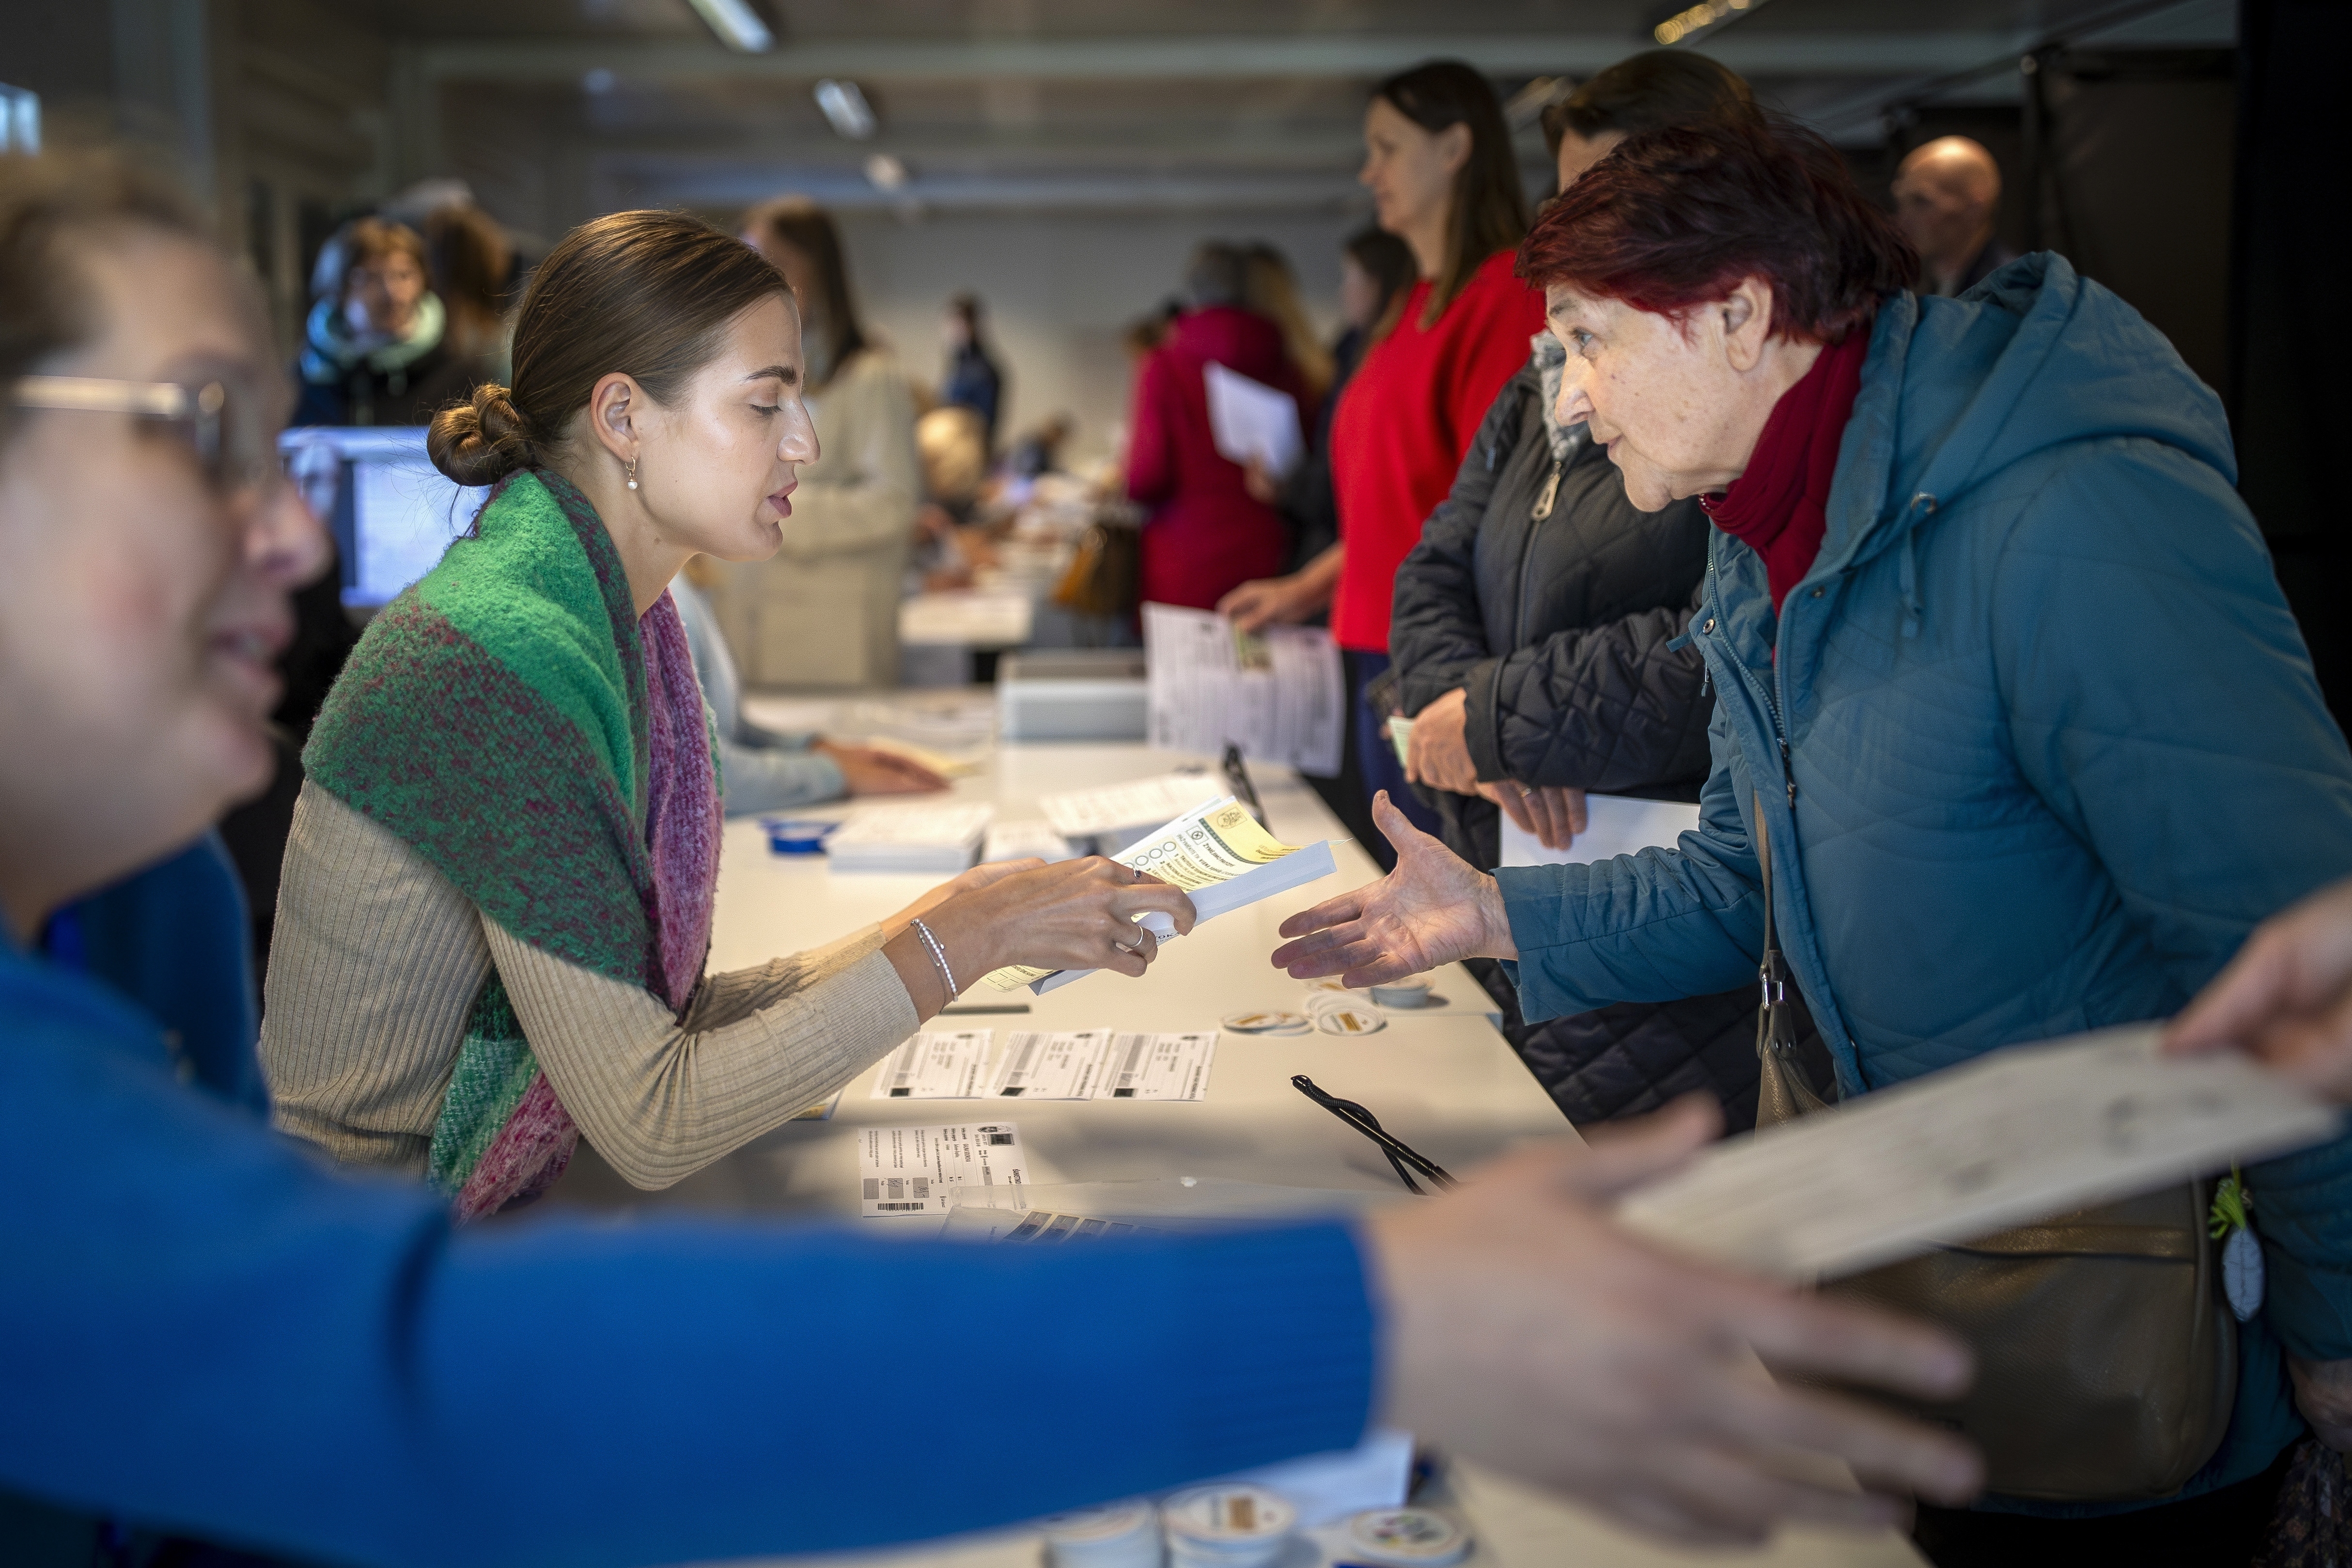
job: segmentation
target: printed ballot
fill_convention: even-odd
[[[1225,793],[1219,780],[1204,773],[1171,773],[1111,785],[1040,796],[1037,808],[1052,830],[1072,840],[1161,823],[1197,806],[1214,800]]]
[[[1650,800],[1601,794],[1587,794],[1588,825],[1564,850],[1547,849],[1536,836],[1518,828],[1507,815],[1500,819],[1500,866],[1513,866],[1592,862],[1637,852],[1646,847],[1677,848],[1680,833],[1697,828],[1698,807],[1683,802]]]
[[[1218,754],[1230,743],[1250,758],[1284,764],[1325,778],[1339,771],[1345,716],[1345,695],[1339,653],[1328,632],[1313,628],[1269,627],[1255,634],[1239,632],[1231,622],[1213,613],[1150,602],[1143,606],[1150,742],[1164,749]]]
[[[993,1030],[919,1031],[900,1045],[883,1061],[869,1096],[874,1100],[971,1098],[981,1095],[991,1076]]]
[[[1995,1051],[1969,1062],[1709,1149],[1677,1175],[1630,1196],[1617,1212],[1628,1227],[1689,1253],[1788,1281],[1834,1278],[2022,1223],[2042,1219],[2324,1141],[2338,1131],[2337,1113],[2235,1051],[2176,1060],[2159,1053],[2160,1027],[2144,1024]]]
[[[1299,848],[1276,841],[1230,795],[1192,809],[1140,839],[1112,858],[1183,889],[1192,899],[1198,919],[1205,920],[1332,873],[1335,866],[1328,841]],[[1039,995],[1091,971],[1006,967],[986,977],[993,988],[1008,991],[1027,984]],[[1141,922],[1162,941],[1175,936],[1173,924],[1156,913]]]
[[[1108,1029],[1069,1031],[1016,1031],[1010,1035],[1005,1052],[988,1092],[992,1097],[1070,1100],[1091,1099],[1104,1053],[1112,1035]]]
[[[861,1214],[867,1218],[914,1215],[943,1216],[949,1212],[950,1190],[958,1186],[1018,1186],[1026,1185],[1025,1161],[1013,1123],[933,1127],[872,1126],[860,1131]]]
[[[1203,1101],[1218,1039],[1218,1030],[1175,1033],[1120,1033],[1112,1038],[1109,1051],[1093,1092],[1093,1098],[1168,1101]]]
[[[1304,452],[1298,405],[1289,394],[1213,361],[1204,365],[1204,388],[1213,437],[1218,455],[1244,466],[1255,459],[1275,479],[1287,476]]]

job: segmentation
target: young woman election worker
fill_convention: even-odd
[[[1433,832],[1437,819],[1410,795],[1386,726],[1391,705],[1365,695],[1389,667],[1390,612],[1395,576],[1430,514],[1445,497],[1490,405],[1526,359],[1528,339],[1542,327],[1542,299],[1513,274],[1513,250],[1527,230],[1528,212],[1507,127],[1487,78],[1459,61],[1434,61],[1390,78],[1376,88],[1365,116],[1366,161],[1360,179],[1373,193],[1379,225],[1411,246],[1421,275],[1341,393],[1330,432],[1330,464],[1341,539],[1297,574],[1242,584],[1218,606],[1244,627],[1303,621],[1328,605],[1350,681],[1352,743],[1369,791],[1386,789]]]
[[[1567,353],[1559,410],[1608,450],[1637,506],[1702,496],[1716,526],[1695,636],[1718,699],[1700,826],[1679,844],[1596,863],[1476,872],[1387,813],[1402,862],[1390,881],[1293,917],[1276,962],[1360,983],[1472,954],[1512,960],[1530,1019],[1753,985],[1763,932],[1759,835],[1769,831],[1776,931],[1850,1096],[2003,1047],[2176,1011],[2271,911],[2352,869],[2352,765],[2243,502],[2220,402],[2133,309],[2049,253],[2017,259],[1960,300],[1914,296],[1910,249],[1812,132],[1764,117],[1662,130],[1629,140],[1588,171],[1538,224],[1521,254]],[[1973,1511],[1922,1509],[1916,1535],[1939,1565],[2040,1559],[2215,1563],[2250,1557],[2302,1427],[2294,1389],[2352,1390],[2352,1139],[2246,1167],[2269,1277],[2265,1307],[2242,1332],[2233,1417],[2215,1453],[2177,1494],[2153,1501],[1996,1500]]]
[[[984,1527],[1354,1443],[1374,1420],[1580,1498],[1642,1529],[1704,1540],[1753,1539],[1786,1519],[1883,1523],[1910,1490],[1965,1496],[1977,1469],[1959,1444],[1847,1403],[1754,1379],[1747,1345],[1782,1367],[1928,1394],[1965,1381],[1966,1354],[1939,1334],[1705,1269],[1647,1249],[1604,1218],[1616,1193],[1673,1167],[1709,1134],[1705,1115],[1664,1118],[1605,1148],[1524,1154],[1456,1192],[1363,1218],[1034,1251],[878,1238],[849,1227],[649,1218],[625,1227],[551,1210],[453,1231],[445,1198],[418,1183],[336,1174],[271,1134],[258,1113],[237,895],[205,824],[269,779],[273,657],[289,632],[288,591],[323,562],[324,537],[281,476],[274,443],[290,398],[256,292],[179,200],[107,162],[0,157],[0,1530],[12,1564],[163,1561],[166,1531],[314,1560],[424,1568],[554,1561],[586,1568],[846,1549]],[[677,382],[663,416],[782,454],[795,337],[759,290]],[[912,1401],[989,1413],[1021,1465],[908,1489],[887,1453]],[[551,528],[533,537],[547,571],[509,596],[515,617],[558,626],[591,541]],[[946,1322],[1055,1325],[1015,1369],[989,1355],[907,1358]],[[1873,1490],[1857,1494],[1789,1479],[1790,1448],[1847,1462]],[[552,746],[613,705],[578,688],[539,732]],[[486,518],[486,551],[535,519]],[[593,559],[627,580],[629,559],[609,541]],[[584,400],[573,434],[605,449]],[[589,598],[631,625],[632,599]],[[579,626],[583,667],[604,653]]]
[[[637,1186],[666,1186],[830,1094],[983,975],[1005,962],[1143,972],[1157,946],[1134,917],[1161,909],[1189,926],[1189,900],[1107,860],[979,868],[835,946],[706,977],[721,820],[709,727],[669,582],[692,553],[751,561],[774,549],[792,515],[796,468],[820,454],[801,395],[803,345],[790,290],[759,252],[695,219],[636,212],[600,219],[566,237],[541,266],[518,313],[512,389],[486,387],[435,421],[429,449],[451,478],[497,489],[470,536],[371,623],[314,727],[282,880],[261,1050],[281,1124],[346,1161],[431,1176],[469,1218],[541,1192],[561,1174],[583,1130],[604,1160]]]

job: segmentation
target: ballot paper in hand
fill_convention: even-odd
[[[1218,455],[1244,466],[1254,459],[1276,479],[1287,476],[1304,452],[1298,405],[1289,394],[1211,361],[1204,366],[1204,386],[1213,436]]]
[[[1197,920],[1205,920],[1332,873],[1336,870],[1328,840],[1300,848],[1274,840],[1238,802],[1229,796],[1190,810],[1111,858],[1183,889],[1192,898]],[[1006,967],[985,977],[993,988],[1009,991],[1025,984],[1039,995],[1091,971]],[[1161,941],[1176,936],[1172,921],[1155,912],[1140,920]]]
[[[1505,815],[1500,821],[1500,865],[1505,867],[1590,862],[1637,852],[1644,847],[1676,848],[1681,832],[1697,828],[1698,808],[1691,804],[1589,793],[1586,798],[1589,819],[1587,830],[1575,835],[1569,848],[1549,850],[1533,834],[1521,830]]]
[[[1963,1064],[1707,1150],[1679,1174],[1630,1196],[1617,1212],[1627,1227],[1681,1250],[1793,1282],[1842,1276],[1950,1244],[2293,1150],[2334,1136],[2340,1123],[2336,1112],[2235,1051],[2172,1059],[2159,1053],[2160,1026],[2140,1025],[1995,1051]]]
[[[1231,622],[1214,613],[1149,602],[1141,608],[1147,663],[1148,731],[1152,746],[1166,749],[1218,755],[1230,743],[1252,759],[1283,764],[1319,777],[1333,777],[1339,768],[1347,701],[1339,653],[1328,632],[1314,628],[1270,626],[1256,633],[1240,633]]]

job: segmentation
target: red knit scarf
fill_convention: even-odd
[[[1825,348],[1807,373],[1779,398],[1743,473],[1723,493],[1701,497],[1702,506],[1717,527],[1752,547],[1764,559],[1772,604],[1777,614],[1788,591],[1804,577],[1817,557],[1826,528],[1825,509],[1843,436],[1858,392],[1869,333],[1856,329],[1840,345]]]

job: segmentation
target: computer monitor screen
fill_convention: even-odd
[[[434,468],[426,454],[424,427],[311,427],[288,431],[282,440],[289,468],[316,512],[330,523],[341,557],[342,598],[346,605],[373,609],[387,602],[436,565],[450,542],[467,531],[489,492],[485,488],[461,487]]]

